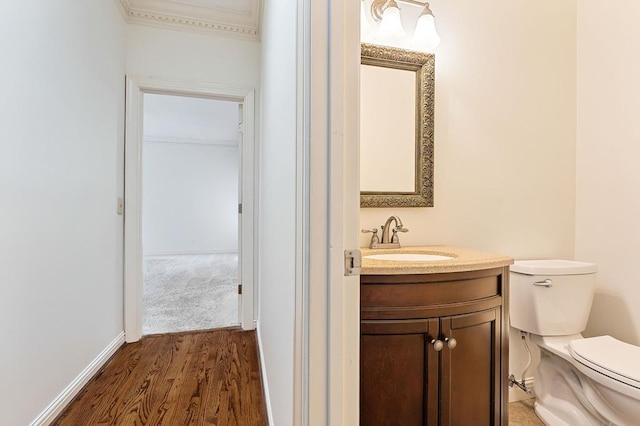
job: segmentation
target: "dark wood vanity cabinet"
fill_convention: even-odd
[[[361,275],[360,423],[364,426],[417,425],[507,425],[507,385],[508,339],[506,293],[508,289],[508,268],[496,268],[482,271],[413,275]]]

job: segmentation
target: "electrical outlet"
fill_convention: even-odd
[[[124,202],[123,198],[118,198],[117,201],[117,214],[119,215],[123,215],[124,211]]]

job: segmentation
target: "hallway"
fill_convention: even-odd
[[[255,332],[233,327],[206,331],[147,336],[138,342],[122,346],[100,372],[89,383],[53,424],[59,426],[92,425],[101,424],[118,426],[123,425],[267,425],[267,419],[260,374]]]

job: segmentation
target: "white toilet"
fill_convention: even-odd
[[[617,340],[610,336],[584,338],[580,333],[585,329],[591,307],[595,285],[596,264],[562,260],[528,260],[515,262],[511,267],[510,284],[510,319],[513,327],[530,333],[531,339],[541,350],[541,360],[535,374],[534,386],[536,395],[535,411],[545,424],[574,426],[597,425],[640,425],[640,348]]]

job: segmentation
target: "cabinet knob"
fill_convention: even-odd
[[[445,338],[445,343],[446,341],[449,349],[454,349],[457,345],[457,340],[454,338]]]
[[[435,351],[438,352],[442,350],[444,346],[444,343],[440,340],[435,340],[435,339],[431,341],[431,343],[433,346]]]

